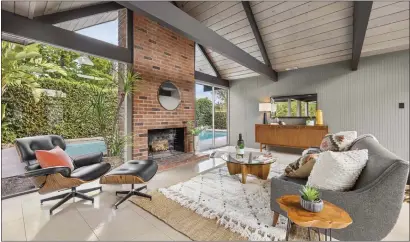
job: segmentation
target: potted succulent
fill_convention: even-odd
[[[320,197],[320,192],[315,188],[307,186],[303,186],[303,190],[300,190],[301,195],[300,202],[301,206],[305,209],[312,212],[320,212],[323,208],[323,202]]]
[[[207,128],[203,126],[197,127],[196,128],[193,122],[194,121],[188,121],[187,124],[188,131],[194,138],[194,145],[193,143],[194,152],[195,154],[195,151],[199,150],[199,136],[202,131],[206,129]]]
[[[306,119],[306,125],[309,126],[314,126],[315,124],[315,123],[314,119],[310,116]]]

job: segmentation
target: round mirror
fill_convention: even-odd
[[[180,93],[177,87],[170,81],[166,81],[160,85],[158,92],[158,99],[161,106],[167,110],[175,110],[179,105],[181,101]]]

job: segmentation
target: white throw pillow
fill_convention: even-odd
[[[307,185],[321,189],[339,191],[345,191],[351,189],[360,175],[362,170],[366,165],[368,158],[368,152],[367,148],[362,150],[357,150],[342,152],[338,152],[328,151],[320,153],[318,158],[308,178]]]

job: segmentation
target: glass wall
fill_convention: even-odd
[[[216,87],[214,87],[214,143],[214,147],[220,147],[228,145],[228,90]]]
[[[199,136],[199,147],[200,151],[228,145],[228,90],[219,87],[198,83],[196,85],[196,125],[205,127],[204,131]]]

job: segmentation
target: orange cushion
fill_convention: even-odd
[[[36,150],[35,153],[38,162],[42,168],[52,167],[59,166],[69,167],[72,171],[74,168],[74,166],[71,159],[64,150],[63,150],[58,146],[57,146],[53,149],[48,151],[46,150]]]

